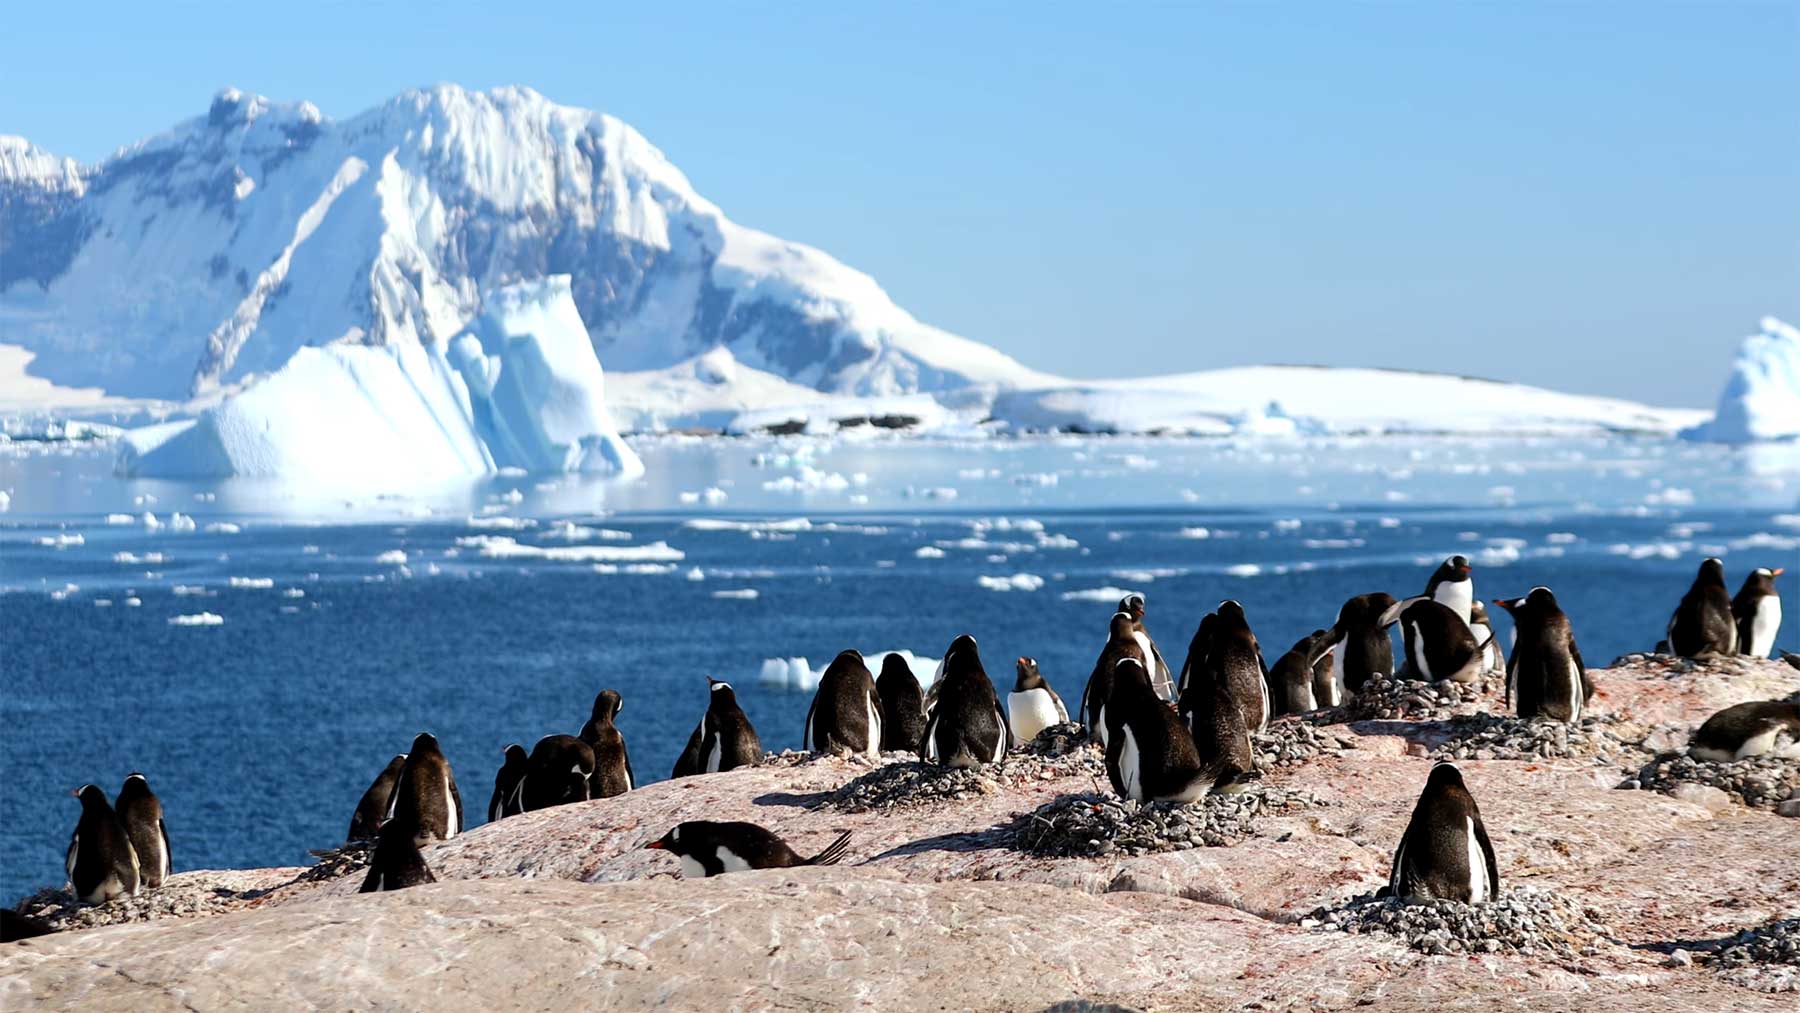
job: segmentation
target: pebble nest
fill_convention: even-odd
[[[1447,739],[1429,753],[1435,759],[1480,760],[1592,759],[1597,765],[1611,766],[1625,762],[1638,763],[1650,753],[1642,748],[1643,730],[1614,715],[1588,715],[1573,725],[1553,720],[1484,713],[1452,717],[1446,724]]]
[[[1590,955],[1613,934],[1598,916],[1571,899],[1530,887],[1504,892],[1496,901],[1474,905],[1448,900],[1408,902],[1389,897],[1362,895],[1336,907],[1320,908],[1301,920],[1301,927],[1333,932],[1386,934],[1404,941],[1413,950],[1430,955],[1515,953],[1519,954]]]
[[[1494,706],[1504,700],[1504,677],[1482,677],[1465,684],[1446,680],[1430,683],[1405,679],[1377,677],[1371,679],[1346,703],[1335,711],[1336,719],[1342,721],[1381,720],[1442,720]]]
[[[1239,793],[1210,795],[1193,803],[1138,803],[1096,793],[1062,797],[1020,817],[1011,829],[1008,842],[1013,849],[1042,857],[1103,857],[1115,855],[1139,855],[1196,848],[1224,846],[1255,835],[1258,823],[1264,816],[1322,804],[1315,796],[1260,784]]]
[[[1357,748],[1354,735],[1341,735],[1323,728],[1306,718],[1282,718],[1272,721],[1266,730],[1253,736],[1256,769],[1263,772],[1271,768],[1299,766],[1322,754],[1340,754],[1343,750]]]
[[[42,890],[18,903],[14,909],[20,913],[44,921],[55,931],[60,932],[168,918],[183,918],[219,914],[241,909],[245,902],[263,894],[263,890],[236,891],[223,886],[174,881],[154,890],[144,890],[134,897],[122,897],[103,904],[91,905],[79,902],[69,893],[56,889]]]
[[[1744,804],[1755,808],[1774,809],[1789,798],[1800,798],[1800,761],[1763,755],[1724,763],[1698,760],[1686,755],[1663,755],[1644,765],[1635,779],[1638,787],[1668,793],[1683,783],[1707,785],[1722,790]]]
[[[946,768],[910,759],[913,754],[893,754],[897,759],[858,777],[830,793],[819,806],[851,813],[905,809],[955,801],[1069,777],[1087,777],[1104,786],[1107,779],[1103,758],[1097,750],[1089,747],[1080,726],[1070,723],[1046,728],[1034,741],[1012,751],[999,763],[963,768]]]
[[[1800,991],[1800,918],[1777,919],[1741,933],[1724,943],[1711,959],[1712,965],[1723,977],[1735,984],[1770,992]]]

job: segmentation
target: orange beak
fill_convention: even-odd
[[[644,846],[644,850],[666,850],[665,846],[659,839],[648,843]]]
[[[1773,577],[1778,577],[1785,572],[1785,568],[1777,567],[1770,572]]]

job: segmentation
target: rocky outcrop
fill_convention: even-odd
[[[1479,926],[1444,918],[1368,917],[1351,920],[1314,917],[1377,890],[1431,761],[1453,722],[1381,719],[1333,724],[1266,742],[1262,783],[1288,802],[1258,808],[1247,837],[1224,847],[1159,848],[1115,847],[1060,858],[1034,855],[1026,832],[1037,809],[1065,813],[1073,797],[1107,790],[1088,764],[1017,757],[944,794],[920,776],[917,805],[886,787],[879,795],[839,790],[874,769],[866,760],[788,758],[759,767],[650,785],[621,797],[517,816],[425,850],[440,883],[391,895],[357,896],[358,876],[287,870],[177,875],[174,890],[231,889],[206,904],[147,912],[154,921],[59,934],[0,948],[0,1003],[131,1007],[512,1007],[597,1006],[1037,1009],[1072,997],[1153,1008],[1348,1008],[1377,1001],[1383,1010],[1463,1009],[1518,1002],[1532,1008],[1641,1009],[1649,987],[1662,1010],[1777,1009],[1786,1005],[1754,983],[1795,979],[1721,972],[1708,957],[1743,931],[1796,915],[1800,900],[1800,822],[1741,804],[1620,788],[1645,757],[1645,739],[1678,740],[1720,706],[1800,691],[1800,670],[1735,659],[1698,667],[1637,659],[1597,674],[1597,708],[1624,744],[1619,754],[1459,760],[1495,844],[1503,888],[1521,891],[1523,915],[1582,929],[1554,947],[1486,946]],[[851,853],[842,866],[681,881],[669,856],[641,846],[687,818],[749,819],[775,829],[806,853],[851,829]],[[1459,936],[1457,953],[1405,934],[1413,924]],[[1300,762],[1276,762],[1295,740],[1311,752]]]

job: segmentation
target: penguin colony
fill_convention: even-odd
[[[1492,604],[1510,613],[1515,632],[1510,654],[1500,648],[1464,556],[1450,556],[1434,571],[1421,595],[1398,600],[1380,591],[1351,597],[1330,626],[1307,633],[1268,667],[1243,605],[1228,599],[1200,619],[1177,678],[1146,628],[1147,599],[1132,593],[1119,602],[1073,715],[1030,657],[1016,659],[1014,684],[1003,705],[970,634],[952,641],[926,693],[899,654],[883,658],[878,678],[858,651],[843,651],[826,668],[805,721],[803,744],[812,753],[880,757],[883,751],[913,751],[925,762],[952,768],[999,762],[1009,749],[1073,718],[1101,749],[1112,790],[1133,801],[1181,803],[1240,789],[1253,768],[1252,738],[1275,716],[1341,706],[1374,677],[1467,682],[1504,673],[1507,705],[1520,717],[1578,723],[1594,691],[1568,618],[1546,586]],[[346,838],[374,845],[362,892],[394,890],[436,881],[419,849],[462,833],[467,819],[456,779],[434,735],[422,732],[386,764],[356,804]],[[617,720],[624,706],[620,693],[603,688],[578,734],[546,734],[528,751],[519,742],[505,746],[485,815],[490,823],[537,809],[618,796],[638,786]],[[1440,761],[1431,771],[1394,854],[1386,893],[1406,899],[1493,900],[1499,892],[1498,864],[1475,799],[1454,764]],[[93,783],[74,791],[82,810],[65,856],[69,892],[83,903],[98,904],[159,887],[173,870],[162,804],[143,773],[132,772],[112,801]],[[1659,650],[1691,658],[1741,653],[1768,656],[1780,625],[1779,568],[1754,569],[1735,597],[1728,596],[1722,562],[1708,558],[1670,618]],[[846,857],[850,835],[845,832],[808,858],[769,830],[747,822],[685,821],[643,847],[675,855],[685,876],[704,877],[742,870],[830,865]],[[1695,732],[1689,751],[1697,760],[1723,762],[1761,755],[1800,758],[1800,702],[1743,703],[1715,714]],[[707,705],[670,776],[697,776],[758,764],[765,753],[730,684],[708,678]],[[1404,649],[1396,666],[1390,630],[1398,624]]]

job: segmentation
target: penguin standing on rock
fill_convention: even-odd
[[[883,660],[881,672],[876,682],[876,690],[881,703],[882,721],[882,750],[887,751],[915,751],[923,738],[925,724],[923,694],[917,678],[904,657],[898,653],[889,653]]]
[[[1241,710],[1244,727],[1253,734],[1265,730],[1272,710],[1269,691],[1269,674],[1257,641],[1249,626],[1242,606],[1234,600],[1225,600],[1215,612],[1203,618],[1191,642],[1182,673],[1183,699],[1187,699],[1189,689],[1197,683],[1202,689],[1214,684],[1223,685]]]
[[[1479,599],[1471,602],[1470,628],[1482,653],[1482,668],[1480,673],[1483,677],[1503,675],[1506,669],[1506,658],[1496,636],[1484,604]]]
[[[359,893],[387,892],[437,881],[420,852],[418,826],[406,817],[399,817],[384,824],[381,828],[369,869],[359,889]]]
[[[1800,760],[1800,698],[1780,701],[1752,701],[1725,708],[1709,717],[1692,736],[1689,748],[1690,755],[1697,760],[1725,763],[1749,757],[1765,755]]]
[[[373,840],[378,836],[379,828],[391,810],[400,775],[408,755],[398,753],[377,776],[363,795],[354,814],[346,837],[347,841]]]
[[[1667,642],[1672,653],[1683,658],[1698,658],[1721,654],[1729,655],[1737,652],[1737,623],[1733,616],[1732,603],[1726,588],[1723,564],[1718,558],[1709,558],[1702,562],[1692,584],[1672,615],[1667,630]]]
[[[1329,679],[1328,654],[1330,647],[1328,631],[1316,630],[1295,643],[1291,649],[1281,656],[1271,670],[1269,679],[1273,714],[1298,714],[1318,709],[1317,694],[1317,672],[1321,662],[1325,662],[1325,670]]]
[[[132,772],[126,779],[116,799],[115,812],[124,826],[138,860],[141,886],[152,889],[158,888],[171,872],[170,850],[161,802],[151,789],[145,776],[140,772]]]
[[[881,701],[873,678],[861,654],[854,650],[844,650],[835,657],[822,675],[807,715],[803,735],[803,748],[817,753],[862,754],[872,759],[879,759],[882,737]]]
[[[1129,615],[1133,625],[1133,636],[1137,639],[1144,654],[1147,670],[1151,678],[1152,689],[1164,700],[1174,700],[1179,691],[1173,680],[1170,669],[1144,623],[1147,607],[1146,597],[1142,594],[1134,592],[1121,599],[1117,612]]]
[[[1391,640],[1380,619],[1395,603],[1395,598],[1385,593],[1371,593],[1355,596],[1344,603],[1331,630],[1333,669],[1331,700],[1319,699],[1321,706],[1334,707],[1342,705],[1347,694],[1357,693],[1372,676],[1390,677],[1394,669]]]
[[[1137,658],[1126,658],[1117,667],[1106,711],[1108,730],[1105,762],[1110,782],[1120,797],[1140,802],[1192,802],[1208,794],[1220,777],[1220,767],[1205,765],[1188,730],[1151,687],[1148,674]],[[1201,677],[1196,677],[1188,692],[1198,690]],[[1224,710],[1233,711],[1237,708],[1227,701]]]
[[[1494,901],[1499,889],[1497,861],[1476,804],[1456,766],[1446,761],[1435,764],[1395,853],[1391,867],[1388,893],[1404,900],[1444,899],[1473,904]]]
[[[603,689],[596,697],[589,721],[584,725],[578,737],[589,746],[594,755],[594,769],[590,782],[589,798],[610,798],[632,790],[635,784],[624,737],[615,724],[616,717],[622,710],[622,696],[612,689]]]
[[[1135,636],[1135,626],[1129,613],[1116,613],[1111,622],[1109,639],[1100,654],[1083,692],[1079,716],[1091,738],[1105,748],[1108,734],[1104,711],[1111,694],[1117,667],[1126,659],[1135,660],[1147,670],[1153,662],[1143,650],[1141,641]]]
[[[1008,747],[1008,727],[993,686],[981,663],[975,638],[966,634],[956,637],[943,658],[933,692],[937,701],[928,714],[920,752],[922,760],[957,769],[1000,761]]]
[[[1244,712],[1232,694],[1229,684],[1217,671],[1203,666],[1189,681],[1178,704],[1178,717],[1192,738],[1201,765],[1216,770],[1212,785],[1221,791],[1254,771],[1254,749],[1250,731],[1244,721]],[[1202,630],[1211,635],[1219,629],[1219,625],[1202,623]]]
[[[1470,623],[1449,606],[1430,598],[1421,597],[1397,603],[1384,612],[1380,623],[1385,627],[1397,621],[1403,630],[1404,659],[1398,674],[1400,678],[1428,682],[1445,680],[1465,683],[1474,681],[1486,667],[1487,657],[1475,637]],[[1466,586],[1470,583],[1466,578],[1459,582],[1446,582],[1448,586]]]
[[[70,891],[78,900],[91,904],[105,903],[120,896],[136,896],[140,886],[139,863],[125,828],[100,787],[89,784],[69,793],[81,801],[82,813],[76,829],[72,834],[65,861]]]
[[[516,815],[524,811],[519,788],[529,768],[529,757],[523,746],[517,743],[511,743],[503,750],[503,764],[496,774],[493,792],[490,798],[487,817],[488,822],[496,822],[506,817]]]
[[[843,858],[852,832],[845,831],[819,853],[810,857],[800,856],[783,840],[762,827],[746,822],[687,821],[677,825],[659,839],[644,845],[645,849],[666,851],[678,856],[683,878],[700,878],[756,869],[834,865]]]
[[[1017,659],[1015,685],[1007,700],[1007,718],[1013,741],[1019,743],[1029,743],[1045,728],[1068,722],[1069,717],[1062,700],[1042,677],[1035,659],[1022,657]]]
[[[1508,670],[1507,697],[1519,716],[1528,718],[1543,717],[1571,724],[1579,720],[1594,691],[1572,631],[1572,625],[1549,589],[1539,586],[1523,598],[1494,601],[1511,614],[1517,632]]]
[[[554,734],[542,737],[534,746],[529,757],[526,773],[517,789],[522,800],[523,810],[528,812],[588,800],[595,763],[593,750],[578,737],[564,734]]]
[[[464,825],[463,806],[452,770],[433,735],[422,732],[415,737],[399,778],[388,817],[409,819],[423,840],[447,840],[462,832]]]
[[[1471,574],[1472,568],[1467,558],[1461,555],[1453,555],[1444,560],[1429,579],[1423,596],[1443,605],[1456,614],[1466,626],[1471,625],[1474,600],[1474,589]]]
[[[1773,648],[1782,618],[1781,600],[1773,581],[1784,572],[1784,568],[1756,568],[1746,579],[1738,594],[1732,599],[1731,608],[1737,631],[1737,644],[1740,652],[1758,658],[1768,658]]]
[[[709,694],[708,707],[677,763],[673,777],[724,771],[761,764],[763,751],[755,729],[739,705],[731,684],[708,678]]]

